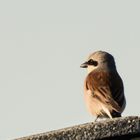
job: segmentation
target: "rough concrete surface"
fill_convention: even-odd
[[[104,121],[94,122],[92,122],[75,126],[70,127],[58,130],[56,130],[40,134],[33,135],[17,139],[15,140],[88,140],[103,139],[107,139],[107,138],[111,139],[115,137],[126,136],[134,136],[140,133],[140,117],[135,116],[131,116],[129,117],[125,117],[112,119],[108,119]]]

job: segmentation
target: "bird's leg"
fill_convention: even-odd
[[[94,121],[95,122],[98,120],[99,116],[99,114]]]

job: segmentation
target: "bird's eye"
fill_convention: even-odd
[[[98,62],[93,60],[94,59],[90,59],[88,62],[89,65],[92,65],[97,66],[98,64]]]
[[[93,63],[93,60],[91,59],[87,62],[89,63]]]

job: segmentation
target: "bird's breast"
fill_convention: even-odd
[[[91,115],[97,116],[101,114],[103,109],[103,105],[98,99],[94,98],[93,93],[89,90],[85,90],[84,95],[84,97],[87,109]]]

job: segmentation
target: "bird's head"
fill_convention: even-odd
[[[86,62],[80,65],[82,66],[79,67],[83,68],[87,68],[88,72],[89,73],[94,70],[98,68],[98,69],[103,70],[116,70],[115,62],[113,56],[110,54],[104,51],[97,51],[93,53],[88,57],[88,58]]]

